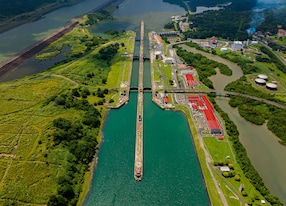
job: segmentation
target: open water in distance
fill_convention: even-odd
[[[42,39],[48,35],[55,31],[61,27],[65,26],[68,21],[75,17],[79,16],[88,12],[108,1],[106,0],[86,0],[70,7],[64,7],[54,11],[45,15],[44,18],[34,22],[30,22],[10,30],[4,33],[0,34],[0,62],[1,62],[19,52],[25,48],[31,45],[37,41]]]

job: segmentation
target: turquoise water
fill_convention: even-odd
[[[142,182],[136,182],[133,176],[135,140],[135,130],[137,93],[131,93],[129,103],[118,110],[112,110],[109,114],[104,129],[104,142],[99,154],[99,162],[94,174],[94,178],[92,182],[92,189],[85,203],[86,206],[97,205],[203,205],[208,205],[209,201],[192,141],[187,123],[183,114],[175,112],[162,110],[151,101],[151,93],[144,93],[144,174]]]
[[[128,104],[117,110],[110,110],[104,129],[104,142],[100,150],[98,163],[91,186],[91,190],[85,202],[84,206],[103,205],[195,205],[202,206],[210,204],[206,189],[186,119],[182,113],[161,110],[158,106],[153,103],[151,99],[151,93],[144,93],[144,136],[143,140],[144,144],[144,165],[143,178],[141,182],[134,181],[134,163],[136,119],[137,93],[130,93],[130,99]],[[144,87],[151,87],[150,61],[144,61]],[[130,86],[138,87],[138,79],[139,61],[134,61]],[[149,57],[148,33],[150,26],[150,19],[145,20],[145,26],[144,56]],[[140,34],[138,30],[140,22],[137,16],[128,20],[130,24],[136,31],[138,36]],[[119,6],[119,10],[125,10],[129,12],[133,15],[133,11],[125,8],[139,1],[126,1]],[[108,22],[97,26],[99,30],[103,30],[108,27]],[[119,22],[123,15],[116,11],[113,14],[118,15],[116,21]],[[137,41],[134,54],[139,56],[139,45]],[[141,10],[137,15],[144,15]],[[134,21],[139,23],[133,25]],[[94,28],[94,33],[96,33],[96,28]],[[163,4],[158,1],[157,4]]]

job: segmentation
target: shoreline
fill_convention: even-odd
[[[72,6],[84,1],[85,0],[78,0],[73,3],[63,4],[57,4],[53,6],[52,3],[48,9],[42,12],[39,12],[42,9],[46,8],[45,7],[41,7],[33,11],[30,11],[30,13],[32,12],[38,12],[36,15],[31,18],[33,18],[32,20],[30,19],[21,20],[18,22],[13,22],[13,19],[23,15],[24,14],[20,14],[16,16],[14,16],[7,20],[1,23],[0,28],[0,34],[1,34],[13,29],[30,22],[34,22],[39,20],[40,19],[45,18],[44,14],[45,15],[54,11],[61,8],[66,7]],[[2,27],[4,28],[1,28]]]
[[[84,181],[82,188],[87,188],[87,190],[82,190],[81,194],[80,192],[79,200],[77,204],[78,205],[83,206],[85,203],[89,194],[90,194],[92,186],[92,183],[94,178],[94,174],[97,168],[99,156],[99,153],[102,145],[104,141],[104,136],[103,132],[110,109],[106,109],[108,110],[104,111],[104,116],[102,120],[102,123],[99,134],[99,143],[96,148],[95,150],[96,150],[94,157],[90,165],[90,167],[89,174],[86,175],[90,176],[85,179],[87,180],[88,178],[88,182]]]
[[[41,51],[45,48],[50,44],[58,39],[73,29],[78,23],[76,19],[81,17],[85,15],[86,13],[70,20],[66,25],[66,26],[62,27],[53,33],[49,35],[43,39],[38,41],[26,48],[22,50],[13,56],[7,59],[2,62],[0,62],[0,77],[4,76],[5,75],[14,69],[36,54]],[[96,12],[107,8],[111,6],[116,2],[119,0],[110,0],[88,12],[87,13],[91,12]],[[28,22],[26,22],[21,23],[24,24]]]
[[[72,30],[78,23],[78,21],[72,22],[71,20],[66,26],[59,29],[55,32],[49,35],[43,39],[39,41],[38,41],[27,48],[21,51],[17,54],[10,58],[0,63],[0,77],[1,77],[8,73],[33,56],[37,53],[41,51],[53,42]]]

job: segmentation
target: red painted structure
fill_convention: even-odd
[[[214,134],[221,134],[222,132],[222,128],[221,130],[220,124],[216,117],[214,113],[214,109],[213,107],[207,98],[204,94],[199,95],[188,95],[187,97],[192,106],[193,109],[197,109],[202,112],[203,112],[208,123],[209,128],[211,133]]]
[[[192,74],[187,74],[185,75],[187,82],[187,84],[191,86],[193,86],[197,85],[197,84]]]
[[[164,103],[167,104],[168,102],[168,96],[166,95],[164,99]]]

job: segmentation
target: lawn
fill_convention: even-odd
[[[210,154],[214,162],[225,162],[229,161],[234,164],[234,172],[240,176],[240,181],[235,181],[234,178],[226,178],[222,176],[218,168],[213,168],[213,170],[216,174],[217,179],[219,182],[224,193],[228,197],[228,201],[230,205],[240,205],[240,201],[236,200],[239,197],[248,203],[259,203],[259,201],[255,200],[255,196],[258,199],[263,199],[259,192],[257,192],[253,185],[249,181],[245,176],[242,171],[238,164],[236,163],[234,155],[232,151],[232,145],[226,137],[222,142],[213,137],[205,137],[203,138],[205,146]],[[242,184],[244,185],[244,190],[247,194],[247,196],[242,196],[239,189]],[[269,206],[269,203],[265,204]],[[229,158],[225,157],[229,156]]]

